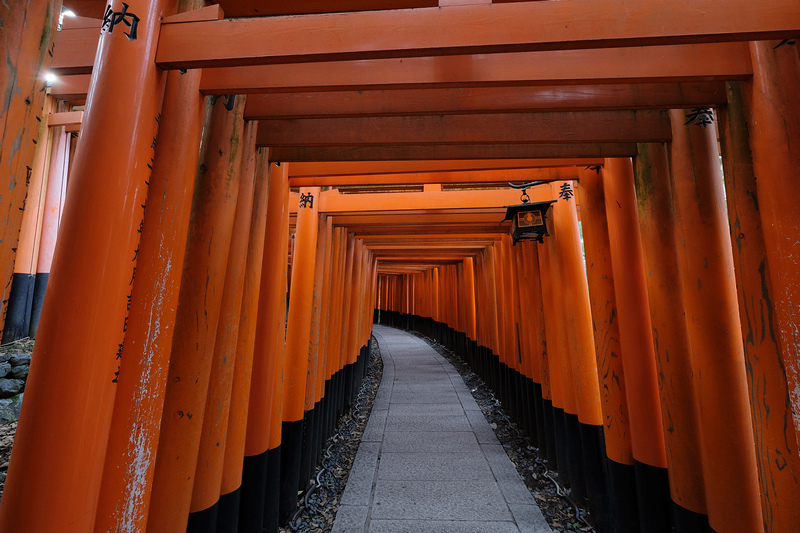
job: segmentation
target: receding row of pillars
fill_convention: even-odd
[[[794,196],[796,166],[800,161],[800,105],[789,89],[800,72],[797,50],[753,42],[754,82],[728,82],[729,106],[698,121],[696,111],[671,110],[673,141],[667,144],[640,144],[635,159],[606,159],[604,167],[584,169],[577,186],[585,254],[582,258],[575,199],[558,199],[550,214],[551,235],[541,244],[527,242],[513,246],[506,235],[473,257],[422,272],[379,276],[379,306],[387,322],[428,331],[446,338],[448,334],[416,322],[414,317],[445,325],[446,331],[462,333],[475,346],[450,340],[472,362],[474,349],[489,349],[496,364],[532,381],[544,401],[557,415],[540,414],[555,435],[541,435],[538,444],[580,497],[585,494],[602,525],[616,531],[760,531],[791,532],[800,517],[800,459],[798,455],[798,294],[800,207]],[[603,468],[593,464],[591,442],[586,427],[602,432]],[[522,390],[500,379],[499,386],[511,386],[513,393],[498,391],[514,404]],[[591,472],[600,473],[607,499],[598,494]],[[569,417],[576,417],[581,429],[570,436]],[[559,197],[561,183],[552,184],[553,199]],[[533,397],[522,409],[536,411]],[[570,456],[569,449],[582,445],[585,449]],[[560,430],[558,416],[568,419]]]
[[[200,71],[161,72],[152,61],[158,19],[178,8],[171,2],[149,2],[135,41],[102,35],[97,58],[105,67],[94,72],[79,148],[75,154],[34,355],[0,511],[0,531],[249,531],[274,530],[289,518],[335,420],[352,401],[363,372],[372,319],[376,261],[361,241],[313,207],[299,209],[291,289],[286,285],[290,215],[287,165],[269,161],[269,150],[255,148],[255,124],[243,121],[244,96],[203,97],[199,91]]]

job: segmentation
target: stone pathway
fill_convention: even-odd
[[[373,332],[378,341],[384,363],[383,378],[339,508],[333,529],[333,533],[397,533],[401,532],[472,533],[545,533],[551,530],[457,371],[421,339],[401,330],[375,325]]]

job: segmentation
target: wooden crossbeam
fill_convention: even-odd
[[[410,174],[470,171],[532,169],[573,166],[584,168],[588,166],[602,165],[605,160],[597,158],[575,158],[567,159],[468,160],[418,161],[360,161],[332,162],[328,161],[314,162],[301,162],[289,164],[289,173],[290,179],[310,177],[320,178],[325,177],[412,173]]]
[[[367,90],[423,88],[486,87],[532,85],[650,82],[675,82],[720,81],[745,79],[753,74],[747,44],[736,42],[665,46],[552,51],[464,56],[441,56],[299,64],[209,68],[204,70],[200,88],[205,94]]]
[[[571,85],[557,85],[526,87],[502,87],[423,89],[281,93],[249,95],[244,117],[249,120],[278,118],[376,116],[470,113],[631,109],[656,109],[714,107],[727,104],[724,82],[664,83]]]
[[[631,142],[663,142],[672,139],[669,118],[666,112],[653,110],[633,111],[598,111],[468,115],[389,117],[278,119],[260,121],[257,136],[257,145],[274,147],[289,146],[335,146],[419,144],[431,143],[450,144],[549,143]]]
[[[454,220],[466,212],[484,214],[487,210],[493,214],[498,210],[503,210],[503,206],[519,203],[520,191],[508,188],[504,189],[471,191],[450,191],[360,194],[340,194],[336,189],[324,192],[320,195],[320,212],[332,214],[346,214],[364,213],[370,216],[379,217],[386,216],[397,217],[402,212],[411,212],[415,215],[421,213],[441,213],[448,212],[454,214]],[[532,202],[552,200],[553,196],[549,186],[535,186],[528,190]],[[390,212],[390,216],[381,212]]]
[[[498,159],[563,158],[585,158],[630,157],[637,155],[636,143],[600,143],[554,144],[475,144],[447,145],[436,143],[419,145],[323,146],[305,146],[275,147],[271,149],[270,160],[280,162],[304,162],[381,161],[462,160]]]
[[[290,186],[295,187],[318,186],[358,186],[381,185],[462,183],[498,183],[566,180],[574,180],[579,179],[580,167],[557,167],[540,169],[515,169],[411,173],[367,174],[315,177],[290,177]]]
[[[156,60],[163,68],[186,68],[319,61],[357,60],[398,57],[519,52],[523,51],[779,39],[800,37],[800,4],[795,0],[726,0],[696,0],[689,2],[673,0],[573,0],[569,2],[525,2],[458,6],[445,9],[431,8],[280,17],[247,18],[169,25],[162,28]]]

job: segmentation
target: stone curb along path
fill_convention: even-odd
[[[336,517],[333,533],[382,533],[432,531],[444,533],[515,533],[545,533],[551,530],[456,369],[422,340],[406,332],[376,325],[374,331],[384,362],[383,378]]]

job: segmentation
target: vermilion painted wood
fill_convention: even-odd
[[[242,64],[320,61],[476,53],[492,53],[555,49],[570,49],[792,38],[800,35],[800,6],[791,0],[766,0],[756,5],[746,0],[733,0],[723,3],[713,0],[701,0],[687,4],[670,0],[659,0],[645,3],[634,1],[584,0],[567,5],[556,2],[526,2],[437,8],[226,20],[169,25],[160,41],[157,62],[165,68],[192,68]]]
[[[666,112],[655,110],[633,111],[587,111],[563,113],[542,112],[538,113],[390,117],[283,119],[259,121],[258,145],[271,147],[292,146],[349,146],[366,145],[465,144],[530,143],[535,144],[613,142],[663,142],[672,139]]]
[[[218,328],[234,316],[238,319],[240,309],[226,301],[224,289],[235,218],[241,171],[242,146],[240,142],[244,132],[242,97],[235,97],[230,110],[223,99],[211,104],[204,127],[204,134],[197,178],[182,274],[163,409],[169,415],[162,418],[146,530],[154,532],[172,532],[186,529],[191,502],[214,352],[219,339]]]
[[[659,388],[671,498],[683,508],[702,515],[707,515],[702,458],[697,452],[700,448],[698,409],[698,395],[694,382],[697,378],[693,370],[691,349],[687,332],[686,311],[682,294],[684,284],[692,281],[683,275],[679,265],[674,210],[675,201],[670,189],[670,168],[666,146],[658,144],[640,145],[640,152],[635,161],[635,172],[640,230],[644,255],[651,321],[655,339],[654,350],[656,364],[661,379]]]
[[[560,144],[474,144],[446,145],[434,143],[419,145],[388,146],[384,145],[356,146],[332,146],[312,147],[308,146],[290,147],[275,147],[272,151],[274,161],[307,162],[330,161],[388,161],[449,160],[459,159],[470,160],[493,159],[564,158],[630,157],[636,155],[636,147],[634,143],[599,143]]]
[[[580,201],[582,226],[585,248],[590,301],[592,309],[597,363],[607,458],[621,464],[632,465],[633,461],[625,384],[625,376],[622,363],[617,318],[617,309],[614,291],[614,276],[612,271],[602,174],[594,170],[584,170],[577,190]]]
[[[762,496],[762,509],[766,532],[792,528],[800,519],[800,457],[798,453],[798,437],[795,424],[774,423],[775,420],[793,420],[792,405],[784,350],[778,340],[778,324],[759,310],[769,307],[776,298],[763,234],[764,230],[755,171],[750,146],[750,125],[747,118],[746,90],[740,82],[728,85],[729,104],[724,112],[719,113],[720,146],[723,158],[728,215],[730,221],[733,254],[750,397]],[[777,464],[771,459],[777,454],[785,458],[786,464]],[[763,487],[773,487],[769,492]]]
[[[679,267],[685,279],[682,292],[686,307],[686,321],[699,408],[699,430],[709,521],[714,531],[761,530],[762,516],[752,421],[750,411],[731,245],[715,129],[687,122],[687,114],[681,110],[671,110],[675,139],[672,144],[670,166],[673,177],[673,193]],[[736,482],[731,476],[736,471]]]
[[[142,531],[146,526],[161,421],[170,355],[175,328],[157,326],[175,322],[179,294],[185,254],[206,100],[197,92],[198,72],[184,76],[169,73],[165,93],[166,106],[159,122],[159,135],[150,183],[148,206],[142,228],[142,239],[139,247],[136,279],[128,323],[130,329],[121,361],[111,429],[106,453],[103,479],[94,531],[113,531],[125,524]],[[142,462],[137,470],[130,461],[131,457],[141,457]]]
[[[305,92],[258,94],[248,99],[247,119],[319,117],[376,116],[427,114],[552,111],[618,109],[674,108],[719,106],[726,103],[723,82],[665,82],[661,83],[532,86],[496,87],[425,88],[385,90]]]
[[[631,442],[634,459],[649,466],[663,468],[667,467],[657,381],[657,373],[653,351],[653,340],[647,295],[643,255],[640,239],[632,162],[628,159],[607,159],[603,176],[612,268],[616,282],[614,287],[619,319],[621,357],[626,378],[625,383],[631,432]]]
[[[746,78],[752,73],[746,43],[707,44],[547,51],[500,54],[484,54],[435,57],[425,56],[396,59],[379,59],[281,65],[255,65],[235,67],[226,62],[204,70],[201,90],[209,94],[283,92],[426,89],[458,87],[549,86],[554,84],[579,85],[602,83],[704,82]]]
[[[492,183],[525,182],[577,179],[579,167],[557,167],[541,169],[515,169],[441,172],[427,173],[379,174],[349,175],[322,177],[300,177],[290,178],[290,185],[295,187],[304,186],[336,186],[408,184],[473,183],[485,184]]]
[[[248,263],[248,256],[256,183],[256,150],[254,142],[255,124],[246,122],[240,142],[241,157],[239,189],[229,251],[218,324],[208,387],[203,412],[202,431],[199,437],[197,457],[189,511],[193,513],[209,509],[219,501],[221,490],[234,374],[238,354],[242,307]]]
[[[345,176],[410,173],[430,173],[529,168],[603,165],[603,158],[585,158],[583,159],[559,159],[477,160],[423,161],[372,161],[338,162],[325,161],[321,162],[293,163],[291,167],[291,179],[307,177],[329,177],[341,175]]]

